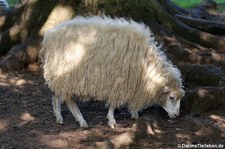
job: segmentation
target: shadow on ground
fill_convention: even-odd
[[[96,101],[83,102],[78,102],[79,107],[90,127],[86,129],[79,128],[78,124],[65,105],[61,108],[65,123],[61,125],[56,124],[52,109],[51,100],[51,93],[45,84],[40,72],[22,72],[24,73],[2,74],[0,77],[0,148],[74,148],[78,149],[89,148],[100,148],[104,149],[125,148],[141,149],[146,148],[177,148],[178,144],[221,144],[225,145],[225,113],[224,109],[211,111],[206,113],[193,115],[189,114],[185,114],[178,118],[173,120],[168,119],[167,115],[163,109],[157,106],[145,109],[140,112],[141,117],[136,120],[131,119],[129,113],[125,107],[118,109],[115,114],[115,118],[117,121],[117,127],[111,130],[107,125],[107,119],[105,118],[107,114],[107,109],[104,104]]]

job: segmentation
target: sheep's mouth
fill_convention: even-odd
[[[174,119],[178,118],[180,114],[179,113],[169,112],[169,110],[167,108],[163,107],[163,108],[167,113],[170,119]]]
[[[179,117],[179,114],[172,114],[168,113],[169,118],[174,119],[175,119]]]

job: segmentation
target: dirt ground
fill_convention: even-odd
[[[141,118],[135,120],[131,119],[126,107],[122,107],[116,111],[115,116],[117,123],[116,129],[112,129],[107,126],[107,118],[106,120],[107,109],[104,104],[96,101],[92,101],[83,103],[77,102],[83,115],[90,127],[87,129],[78,128],[80,127],[64,104],[62,108],[62,112],[64,119],[64,124],[60,125],[55,123],[51,102],[51,92],[47,87],[42,76],[42,72],[35,66],[28,71],[17,73],[0,74],[0,149],[8,149],[12,148],[27,149],[63,149],[71,149],[69,148],[79,149],[100,148],[105,149],[122,148],[129,149],[172,148],[185,147],[191,147],[187,145],[206,145],[201,147],[206,149],[208,145],[217,145],[221,148],[225,148],[225,109],[210,111],[207,113],[192,115],[182,115],[175,120],[168,119],[166,113],[160,107],[154,106],[140,111]],[[211,146],[212,149],[217,147]]]

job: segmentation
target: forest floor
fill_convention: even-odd
[[[80,109],[89,126],[87,129],[79,128],[79,125],[64,104],[62,108],[62,112],[64,119],[64,124],[60,125],[56,123],[52,108],[51,99],[51,93],[44,81],[41,71],[37,65],[32,65],[28,70],[18,73],[9,73],[0,75],[0,149],[20,148],[23,149],[29,148],[30,149],[41,148],[46,149],[61,148],[66,149],[72,148],[77,149],[100,148],[104,149],[123,148],[141,149],[158,148],[174,148],[183,147],[188,144],[199,145],[217,145],[221,148],[225,148],[225,109],[210,111],[206,113],[193,115],[182,115],[178,118],[174,120],[169,120],[163,110],[158,107],[146,109],[140,112],[141,117],[136,120],[131,119],[129,113],[125,107],[118,109],[115,113],[115,118],[117,121],[117,125],[115,129],[109,128],[106,120],[107,109],[104,104],[96,101],[83,102],[77,102]],[[201,148],[207,148],[206,146]]]

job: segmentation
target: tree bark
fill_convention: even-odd
[[[21,4],[13,11],[18,13],[9,13],[2,16],[11,21],[7,21],[1,26],[1,30],[3,30],[0,35],[0,55],[7,54],[4,59],[0,63],[0,68],[4,71],[16,70],[20,70],[26,67],[31,63],[37,62],[39,50],[40,50],[41,41],[45,32],[52,27],[66,20],[71,19],[74,15],[74,10],[71,8],[76,4],[72,0],[68,2],[59,0],[55,2],[48,0],[44,1],[38,0],[29,0],[31,1],[24,0]],[[7,14],[14,14],[12,16]]]
[[[225,105],[225,88],[223,87],[200,87],[202,88],[197,88],[190,91],[189,91],[181,102],[181,113],[184,114],[190,113],[194,114],[198,114],[209,111],[210,110],[220,109],[224,109]]]
[[[193,27],[205,32],[206,32],[217,35],[225,35],[225,23],[210,21],[212,20],[198,19],[187,16],[181,15],[176,14],[178,15],[175,15],[177,18],[187,25],[191,27]]]
[[[180,68],[185,79],[187,79],[187,81],[191,82],[197,85],[198,86],[208,86],[221,87],[225,86],[225,76],[224,72],[221,71],[221,69],[213,65],[205,65],[191,64],[187,64],[180,67],[178,68]]]
[[[0,64],[2,71],[10,71],[12,67],[13,68],[16,70],[21,70],[23,69],[30,64],[38,61],[38,57],[39,51],[41,47],[41,38],[39,37],[33,37],[32,39],[28,39],[24,42],[15,46],[9,51],[7,55]]]
[[[68,1],[60,0],[53,2],[49,0],[44,1],[38,0],[30,0],[32,1],[23,0],[22,3],[11,11],[1,17],[6,17],[7,21],[0,26],[2,32],[1,32],[0,36],[2,40],[0,42],[0,54],[5,54],[10,50],[15,51],[15,46],[23,51],[27,51],[21,47],[28,47],[26,46],[20,46],[28,44],[29,39],[33,39],[33,36],[39,36],[41,39],[46,31],[55,25],[66,20],[70,19],[75,16],[75,14],[83,15],[88,14],[102,14],[121,17],[130,17],[137,21],[141,21],[150,26],[155,34],[157,34],[159,39],[166,34],[168,35],[173,34],[192,42],[199,44],[204,47],[209,47],[218,50],[225,50],[225,39],[214,34],[214,33],[223,34],[224,23],[215,22],[210,24],[208,20],[190,18],[193,16],[193,12],[179,7],[175,5],[169,0],[160,0],[152,1],[144,0],[140,1],[132,0],[128,2],[124,0],[114,1],[116,0],[99,0],[95,1],[87,0]],[[15,67],[5,63],[9,60],[5,60],[0,65],[6,70],[13,70],[21,67]],[[25,64],[30,61],[25,61],[17,57],[19,62]],[[195,57],[201,57],[201,56],[191,53]],[[173,54],[179,55],[171,49]],[[57,17],[53,14],[62,15]],[[181,54],[185,51],[180,50]],[[62,16],[65,12],[66,16]],[[36,49],[37,53],[40,49]],[[5,69],[6,66],[10,68]]]
[[[205,32],[203,32],[197,29],[193,28],[190,27],[185,24],[184,24],[172,16],[167,12],[165,8],[162,7],[162,5],[160,5],[159,1],[152,1],[151,9],[155,10],[156,14],[156,16],[161,25],[165,26],[168,29],[178,35],[186,39],[194,42],[199,43],[202,45],[220,50],[225,50],[225,39],[221,37],[216,36]],[[164,0],[159,0],[162,1],[166,1]]]

